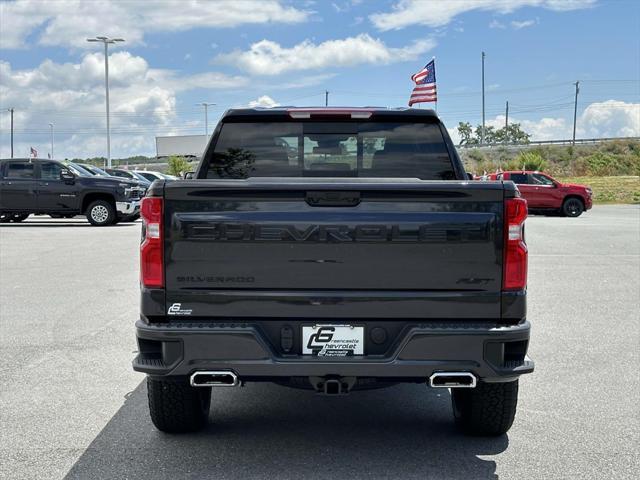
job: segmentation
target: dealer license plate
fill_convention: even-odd
[[[302,326],[302,353],[320,356],[331,356],[338,357],[358,355],[364,355],[364,326],[337,325]]]

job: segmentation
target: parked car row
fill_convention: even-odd
[[[156,180],[171,181],[178,180],[178,177],[155,171],[137,170],[129,170],[113,168],[105,168],[104,171],[110,175],[123,178],[127,178],[141,181],[149,185]]]
[[[114,168],[102,169],[92,165],[36,159],[0,159],[0,222],[21,222],[31,214],[48,214],[54,218],[70,218],[77,215],[86,215],[89,222],[95,225],[107,225],[125,221],[136,221],[139,217],[139,202],[154,180],[168,181],[177,180],[174,176],[152,171],[129,170]],[[499,172],[474,178],[478,180],[510,180],[516,184],[522,196],[527,200],[529,211],[556,212],[569,217],[578,217],[585,211],[592,208],[592,190],[588,186],[562,183],[544,172],[522,170]]]
[[[111,175],[97,167],[53,160],[35,159],[1,159],[0,164],[0,222],[19,222],[25,219],[31,214],[47,214],[55,218],[84,215],[92,225],[101,226],[109,225],[124,221],[136,221],[140,215],[140,202],[150,184],[139,179],[121,178]]]
[[[149,180],[151,182],[158,180],[173,181],[178,180],[178,177],[170,175],[155,171],[144,171],[136,170],[135,172]]]
[[[562,183],[545,173],[534,171],[523,171],[506,171],[475,177],[479,180],[510,180],[516,184],[521,194],[527,201],[529,210],[533,211],[559,213],[568,217],[577,217],[587,210],[592,209],[592,188],[583,185]]]

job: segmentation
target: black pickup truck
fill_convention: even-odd
[[[527,352],[531,324],[526,319],[527,248],[523,238],[527,206],[512,182],[470,182],[444,126],[431,110],[347,108],[230,109],[216,128],[193,180],[153,184],[142,201],[141,286],[141,315],[136,325],[139,350],[133,369],[146,373],[151,418],[158,429],[169,432],[194,431],[207,423],[212,387],[236,387],[248,382],[271,382],[332,395],[407,382],[451,389],[454,417],[461,429],[471,434],[498,435],[508,431],[515,417],[519,375],[534,371]]]
[[[112,177],[101,177],[84,174],[82,169],[55,160],[33,159],[1,159],[0,164],[0,222],[19,222],[25,219],[31,214],[48,214],[55,217],[65,216],[69,217],[79,214],[84,214],[92,225],[103,226],[138,218],[141,198],[146,193],[146,188],[138,186],[138,182]]]

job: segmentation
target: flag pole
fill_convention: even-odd
[[[436,115],[438,112],[437,93],[436,91],[435,109]],[[434,73],[435,75],[435,61],[436,57],[434,56],[433,55],[432,59],[434,67]],[[434,76],[434,80],[438,81],[437,80],[437,78]]]

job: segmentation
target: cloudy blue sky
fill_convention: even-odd
[[[439,94],[438,112],[452,132],[459,121],[481,122],[480,54],[486,51],[487,123],[503,125],[505,100],[510,102],[510,120],[519,121],[537,140],[567,138],[571,134],[575,80],[580,80],[578,137],[640,135],[640,2],[593,0],[341,0],[327,1],[249,0],[190,1],[168,0],[131,1],[21,0],[0,3],[0,157],[9,155],[9,108],[15,108],[15,155],[25,156],[32,145],[44,156],[49,149],[49,123],[54,123],[56,157],[83,157],[105,155],[104,58],[99,45],[86,42],[87,37],[101,35],[126,38],[126,42],[110,51],[112,128],[112,157],[117,158],[136,154],[155,155],[155,135],[203,134],[205,117],[197,102],[214,102],[209,118],[210,130],[225,108],[246,105],[323,105],[325,89],[332,105],[405,107],[412,85],[409,77],[435,55]]]

